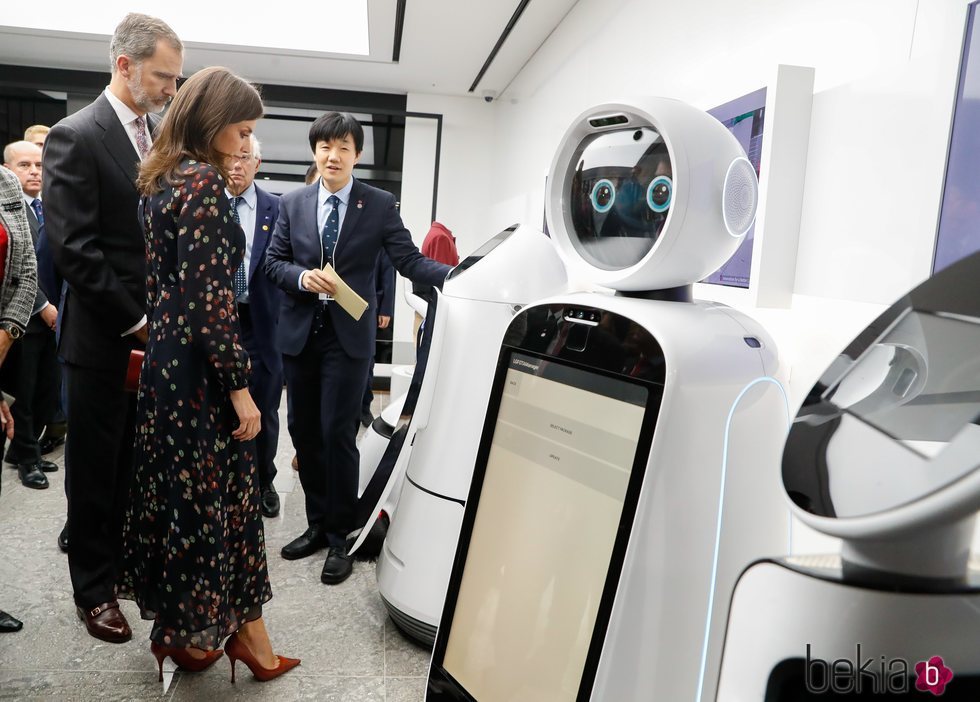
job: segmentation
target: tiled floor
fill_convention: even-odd
[[[73,608],[66,558],[55,543],[65,515],[64,470],[48,475],[52,487],[40,491],[24,488],[11,467],[3,467],[0,507],[0,607],[25,622],[22,632],[0,635],[0,699],[89,700],[220,700],[246,696],[250,699],[413,702],[422,700],[429,652],[406,640],[393,626],[377,593],[374,562],[355,561],[353,577],[339,586],[327,587],[318,581],[323,556],[288,562],[279,557],[280,547],[305,530],[302,490],[290,464],[293,453],[285,427],[285,395],[276,484],[283,504],[279,518],[264,520],[274,598],[265,607],[266,620],[275,649],[285,655],[302,657],[301,667],[270,683],[257,683],[241,664],[233,687],[226,658],[202,674],[174,673],[167,692],[157,680],[156,662],[148,651],[149,622],[140,621],[135,604],[125,601],[121,605],[134,630],[133,641],[122,645],[105,644],[87,635]],[[374,408],[377,415],[387,395],[377,395]],[[48,457],[63,466],[61,449]]]

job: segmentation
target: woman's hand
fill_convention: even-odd
[[[243,388],[230,393],[232,403],[239,420],[239,425],[232,433],[232,438],[243,441],[253,439],[260,431],[261,414],[251,397],[247,389]]]

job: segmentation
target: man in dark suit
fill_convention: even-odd
[[[121,533],[131,479],[135,426],[135,395],[123,391],[130,350],[144,346],[147,337],[145,245],[137,212],[139,199],[135,183],[139,164],[148,152],[156,116],[175,94],[183,62],[183,46],[171,28],[158,19],[135,13],[127,15],[115,30],[110,46],[112,74],[109,86],[93,103],[55,124],[45,141],[43,187],[47,235],[56,266],[66,282],[58,349],[66,370],[68,406],[72,424],[66,443],[69,567],[77,612],[91,636],[117,644],[131,639],[130,626],[119,609],[114,592],[121,542]]]
[[[51,420],[55,412],[60,374],[56,353],[54,328],[57,320],[57,309],[48,292],[39,283],[31,316],[21,343],[14,347],[0,372],[3,376],[3,386],[18,400],[11,408],[15,423],[14,437],[4,456],[5,461],[16,466],[22,484],[29,488],[44,489],[50,486],[44,472],[57,471],[57,465],[42,458],[39,439],[42,430]],[[19,179],[33,243],[36,249],[43,224],[43,209],[40,198],[42,173],[41,148],[27,141],[17,141],[4,147],[4,163]],[[0,433],[0,447],[5,442]]]
[[[351,574],[351,560],[346,550],[346,535],[353,530],[358,480],[357,421],[377,329],[376,266],[379,253],[384,249],[396,270],[411,280],[440,287],[451,268],[423,257],[398,215],[394,196],[351,177],[363,147],[363,128],[349,113],[327,113],[314,121],[308,136],[321,179],[313,184],[283,196],[273,239],[268,251],[266,270],[285,293],[277,332],[294,416],[288,427],[299,457],[300,479],[305,491],[308,530],[281,549],[284,559],[304,558],[329,545],[320,580],[328,584],[341,583]],[[357,321],[331,300],[339,276],[370,305]],[[337,275],[322,268],[330,262]]]
[[[376,270],[377,324],[379,330],[389,330],[393,314],[394,304],[395,273],[390,261],[385,253],[381,251],[379,255]],[[374,397],[372,385],[375,361],[375,354],[372,353],[360,416],[360,423],[366,428],[373,422],[371,407]],[[386,339],[390,341],[390,332]]]
[[[228,165],[229,177],[226,193],[232,203],[233,211],[246,235],[246,252],[241,271],[236,272],[236,298],[244,344],[249,356],[252,370],[249,391],[261,414],[261,429],[256,439],[257,454],[256,460],[261,486],[261,507],[264,517],[276,517],[280,509],[280,500],[273,484],[277,471],[274,461],[278,446],[279,426],[279,413],[283,383],[282,356],[276,342],[276,332],[282,293],[265,272],[266,253],[278,213],[280,197],[266,192],[253,183],[261,161],[261,145],[253,134],[251,138],[251,152],[233,158]]]

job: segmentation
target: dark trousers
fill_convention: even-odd
[[[374,397],[372,385],[375,361],[373,356],[371,357],[366,380],[365,389],[362,400],[361,413],[371,413],[371,407]]]
[[[352,358],[344,352],[325,309],[318,313],[305,348],[296,356],[284,355],[284,368],[288,394],[292,404],[292,418],[289,424],[289,431],[298,455],[300,480],[305,492],[308,525],[321,525],[326,529],[330,546],[345,546],[347,534],[355,528],[354,515],[357,499],[359,453],[356,444],[357,422],[370,358]]]
[[[261,428],[256,438],[257,464],[261,487],[266,488],[272,484],[277,472],[274,460],[277,452],[280,425],[279,414],[283,383],[282,371],[270,369],[262,359],[256,340],[257,334],[274,335],[274,330],[254,329],[248,304],[239,303],[238,307],[244,347],[249,355],[252,371],[249,387],[250,394],[261,414]]]
[[[136,394],[123,390],[126,366],[110,371],[80,367],[66,363],[65,368],[68,391],[68,413],[72,418],[72,429],[67,435],[65,455],[68,509],[69,568],[76,604],[87,609],[116,598],[114,592],[121,547],[121,534],[131,484],[135,436]]]
[[[41,457],[38,440],[45,425],[51,421],[57,406],[58,385],[60,378],[54,331],[49,330],[30,332],[12,346],[0,371],[0,385],[17,400],[11,408],[15,432],[14,437],[6,451],[7,462],[20,464],[37,462]],[[0,432],[0,451],[7,438]]]

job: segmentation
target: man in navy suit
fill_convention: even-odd
[[[42,489],[50,486],[44,472],[57,471],[57,465],[42,458],[39,440],[41,432],[53,417],[57,402],[59,370],[57,361],[54,329],[57,318],[57,299],[41,285],[40,276],[31,317],[21,343],[13,347],[0,372],[4,388],[20,400],[10,408],[15,421],[14,436],[4,456],[4,461],[17,467],[21,483],[29,488]],[[16,141],[4,147],[4,165],[16,174],[21,184],[28,222],[35,249],[43,226],[43,210],[40,199],[42,167],[42,149],[27,141]],[[4,436],[0,432],[0,451],[4,444]]]
[[[233,212],[246,234],[246,250],[241,272],[236,272],[236,298],[244,344],[249,356],[252,370],[249,391],[261,413],[261,429],[256,439],[256,460],[261,486],[261,507],[264,517],[276,517],[280,509],[280,500],[272,482],[277,472],[274,461],[278,446],[279,426],[279,409],[283,384],[282,357],[276,342],[276,331],[282,294],[267,276],[264,269],[267,249],[278,214],[280,197],[266,192],[253,183],[261,161],[261,144],[253,135],[251,139],[251,152],[234,157],[228,165],[229,179],[225,192],[233,204]]]
[[[299,457],[299,473],[306,497],[308,529],[281,550],[285,559],[306,558],[324,547],[330,547],[321,575],[321,582],[337,585],[352,573],[351,559],[346,550],[346,535],[353,530],[358,480],[357,422],[377,329],[376,262],[383,249],[398,272],[416,282],[440,287],[451,268],[424,257],[414,244],[397,211],[394,196],[351,177],[363,147],[363,130],[355,118],[348,113],[326,113],[314,122],[308,135],[320,177],[314,184],[282,196],[277,224],[267,255],[266,271],[285,293],[277,333],[294,414],[288,427]],[[336,288],[336,275],[322,269],[326,263],[370,305],[357,321],[330,299]]]

